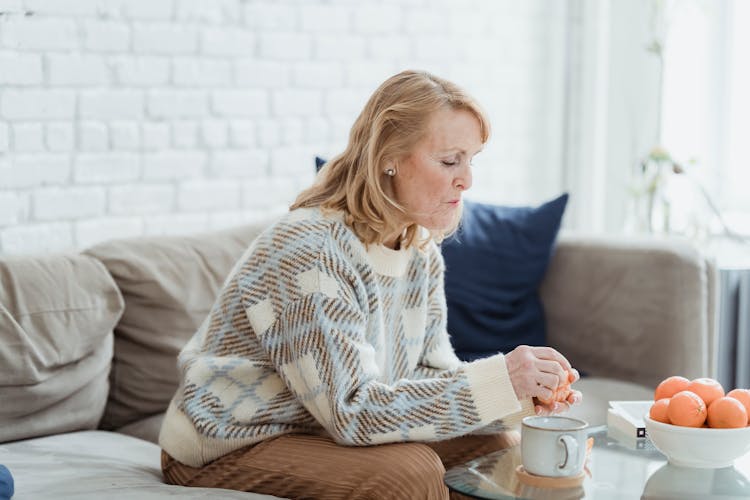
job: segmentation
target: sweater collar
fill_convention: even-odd
[[[369,262],[375,271],[379,274],[394,277],[400,277],[404,275],[412,255],[413,248],[394,250],[383,245],[371,244],[367,246],[366,254]]]

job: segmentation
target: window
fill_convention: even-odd
[[[739,0],[704,1],[692,0],[667,4],[665,15],[667,29],[664,50],[664,74],[662,108],[662,143],[677,161],[686,162],[690,175],[705,188],[715,202],[728,226],[737,232],[750,236],[750,57],[746,54],[750,43],[750,2]]]

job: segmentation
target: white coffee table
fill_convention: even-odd
[[[546,489],[529,487],[519,481],[514,469],[521,463],[519,446],[496,452],[451,469],[445,473],[445,481],[449,488],[468,496],[477,498],[510,500],[519,498],[561,500],[585,498],[599,500],[677,500],[750,499],[750,454],[738,459],[732,467],[717,469],[697,469],[677,467],[667,463],[666,458],[646,439],[617,439],[607,433],[606,425],[590,429],[590,435],[595,439],[588,465],[589,472],[580,487],[564,489]]]

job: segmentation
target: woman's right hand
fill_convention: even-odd
[[[519,400],[532,397],[547,399],[551,398],[554,391],[563,380],[567,380],[568,372],[572,367],[566,358],[556,350],[550,347],[534,347],[522,345],[505,355],[505,361],[514,390]]]

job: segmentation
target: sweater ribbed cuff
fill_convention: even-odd
[[[505,363],[504,355],[498,354],[493,356],[468,363],[463,366],[482,425],[487,425],[492,422],[522,410],[522,406],[515,393]]]
[[[533,400],[530,398],[526,398],[521,401],[521,410],[512,414],[505,416],[502,420],[503,425],[507,428],[519,427],[524,417],[536,415]]]
[[[158,440],[161,448],[180,463],[193,467],[201,467],[210,462],[235,450],[259,441],[258,437],[244,438],[212,438],[204,436],[198,433],[186,414],[181,411],[173,400],[168,408],[163,421]]]

